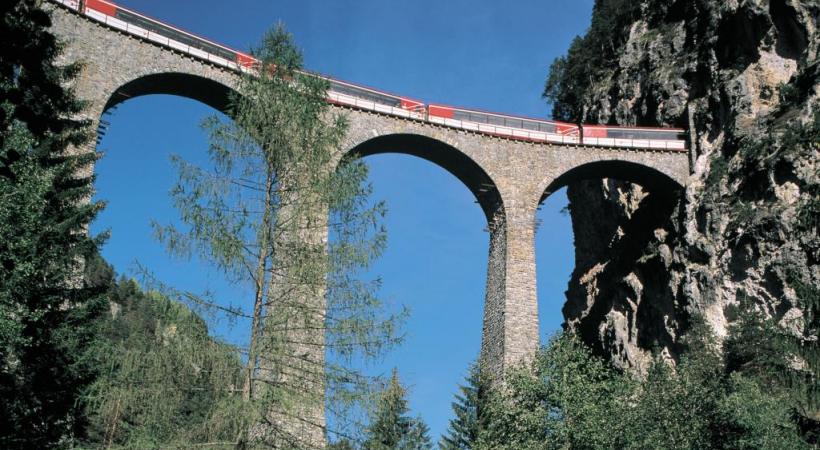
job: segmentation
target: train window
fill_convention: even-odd
[[[469,113],[470,121],[480,123],[486,123],[487,119],[486,115],[477,113]]]
[[[505,117],[504,122],[507,127],[516,128],[523,128],[522,120],[520,119],[514,119],[506,118]]]
[[[378,100],[376,100],[377,102],[395,107],[400,107],[401,105],[401,101],[399,98],[378,94],[377,96]]]
[[[184,44],[204,51],[210,54],[232,61],[236,59],[236,53],[202,40],[159,23],[118,8],[116,14],[117,18],[126,22]]]
[[[556,133],[557,128],[555,124],[543,123],[538,123],[539,131],[545,132],[548,133]]]
[[[351,95],[353,94],[349,88],[334,81],[331,81],[331,90],[340,94]]]
[[[667,140],[681,140],[681,134],[676,131],[656,131],[648,133],[653,137],[650,139]]]
[[[640,131],[634,130],[613,128],[609,128],[607,131],[607,136],[611,138],[622,139],[642,139]]]
[[[538,131],[539,129],[539,123],[530,121],[523,120],[521,129],[522,128],[529,130]]]
[[[607,130],[607,136],[612,138],[625,139],[636,139],[659,140],[679,140],[680,136],[679,132],[666,130],[647,130],[631,129],[609,128]]]
[[[453,114],[452,118],[457,120],[468,121],[472,121],[471,116],[468,112],[466,112],[458,110],[453,110]]]
[[[622,139],[628,139],[632,137],[629,134],[624,132],[623,130],[610,128],[611,129],[606,129],[606,136],[611,138]]]
[[[503,117],[500,117],[492,115],[487,115],[488,121],[489,124],[499,126],[503,126],[505,125],[505,121]]]

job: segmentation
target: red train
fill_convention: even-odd
[[[336,104],[438,124],[508,138],[539,142],[555,142],[573,144],[651,149],[686,150],[683,129],[603,126],[599,125],[578,125],[562,122],[522,117],[434,104],[425,105],[423,102],[335,79],[326,77],[330,83],[328,101]],[[51,0],[90,18],[140,38],[145,39],[221,66],[240,71],[252,71],[258,63],[253,57],[105,0]]]
[[[256,60],[246,53],[240,52],[142,14],[105,0],[53,0],[92,18],[111,26],[129,33],[167,46],[216,63],[234,68],[240,67],[251,68]]]

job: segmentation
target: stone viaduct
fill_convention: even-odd
[[[688,160],[685,152],[534,143],[497,137],[374,112],[345,108],[350,126],[342,153],[353,152],[362,156],[384,153],[402,153],[422,158],[445,169],[463,182],[476,198],[486,215],[490,237],[481,357],[483,365],[495,373],[534,354],[539,345],[539,336],[534,239],[537,207],[551,193],[567,184],[581,179],[609,177],[639,183],[651,191],[672,193],[684,185],[688,176]],[[62,58],[67,62],[81,61],[84,67],[74,86],[79,97],[88,102],[87,117],[96,122],[106,110],[132,97],[151,94],[170,94],[192,98],[224,112],[229,92],[236,81],[236,74],[227,69],[116,30],[60,8],[54,8],[53,30],[66,44]]]

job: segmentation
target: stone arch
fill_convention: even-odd
[[[213,79],[194,74],[181,72],[161,72],[142,75],[134,78],[115,88],[110,94],[102,109],[102,113],[129,99],[141,96],[155,94],[164,94],[178,96],[196,100],[221,112],[227,114],[230,96],[235,92],[233,88]]]
[[[645,160],[628,160],[629,154],[623,159],[599,159],[572,166],[545,180],[539,203],[561,188],[586,180],[600,180],[606,178],[639,185],[643,190],[628,214],[605,221],[601,220],[601,212],[594,203],[574,202],[572,196],[568,194],[573,213],[571,220],[574,259],[571,278],[565,287],[562,309],[564,326],[580,333],[597,352],[603,348],[590,337],[604,336],[600,333],[614,333],[609,314],[623,314],[611,320],[627,319],[631,330],[638,330],[639,324],[657,331],[658,341],[647,344],[639,331],[610,338],[619,345],[634,343],[647,349],[656,344],[666,347],[674,339],[665,332],[666,319],[675,320],[670,304],[657,301],[661,286],[649,275],[641,279],[634,291],[629,291],[637,279],[632,272],[645,275],[653,273],[639,267],[650,245],[656,245],[652,251],[661,256],[657,259],[672,258],[664,233],[657,233],[681,211],[682,205],[678,200],[681,196],[686,174],[682,167],[662,164],[662,159],[675,153],[647,153]],[[629,350],[622,346],[612,353],[614,358],[625,356]],[[659,161],[654,167],[649,164]]]
[[[539,203],[543,202],[548,196],[565,186],[577,181],[592,179],[611,178],[623,181],[635,183],[658,195],[664,196],[673,195],[683,189],[682,184],[676,178],[657,169],[644,164],[630,161],[613,159],[589,162],[572,167],[554,178],[545,180]]]
[[[528,297],[518,301],[525,306],[515,307],[508,299],[509,286],[514,285],[518,274],[527,277],[529,260],[518,253],[511,255],[508,246],[515,246],[521,236],[518,230],[510,230],[504,201],[496,183],[486,170],[467,152],[436,137],[435,130],[429,135],[417,129],[412,132],[405,131],[379,135],[375,130],[371,130],[373,137],[354,140],[344,155],[351,157],[362,157],[379,154],[392,153],[411,155],[425,160],[442,168],[460,180],[471,192],[482,209],[488,224],[489,238],[486,285],[483,318],[480,363],[485,370],[500,377],[506,367],[535,352],[526,343],[532,341],[532,336],[537,336],[537,313],[534,302],[528,302]],[[518,266],[522,258],[525,267],[519,270]]]
[[[416,133],[392,133],[377,136],[362,141],[354,145],[345,152],[345,156],[359,158],[379,154],[394,153],[414,156],[425,160],[444,169],[462,182],[474,196],[484,212],[489,224],[493,223],[499,213],[503,214],[503,201],[500,193],[495,183],[487,172],[475,161],[469,156],[453,146],[435,138]]]

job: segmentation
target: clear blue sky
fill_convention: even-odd
[[[550,61],[565,52],[572,38],[588,27],[593,0],[544,0],[496,2],[471,0],[336,0],[226,1],[204,0],[121,0],[121,4],[241,50],[255,43],[265,30],[278,21],[283,21],[303,50],[307,69],[427,101],[547,118],[550,110],[540,96]],[[428,162],[404,155],[368,156],[376,198],[388,202],[388,249],[373,271],[383,279],[382,297],[394,305],[408,305],[413,313],[405,328],[407,341],[367,372],[387,374],[394,365],[410,391],[410,408],[426,420],[436,441],[452,415],[450,403],[471,362],[477,357],[480,343],[488,245],[485,218],[469,192],[454,176]],[[93,229],[110,229],[112,236],[102,252],[121,274],[134,274],[135,260],[150,268],[158,278],[177,287],[197,291],[213,289],[239,303],[244,293],[226,288],[217,275],[198,263],[172,260],[152,238],[149,221],[173,222],[177,216],[167,197],[175,177],[167,156],[173,153],[206,165],[206,140],[198,122],[215,111],[194,101],[170,96],[146,96],[125,102],[107,119],[112,123],[99,148],[107,154],[98,164],[98,198],[109,202]],[[559,212],[567,200],[562,190],[549,198],[538,215],[542,222],[536,238],[539,306],[542,340],[560,327],[564,292],[574,263],[570,219]],[[242,340],[244,333],[221,323],[213,332],[228,340]]]

